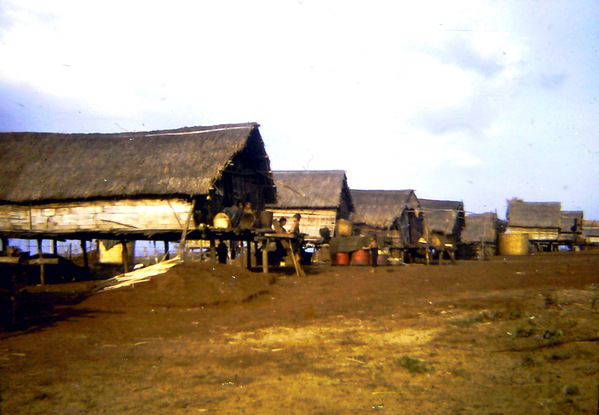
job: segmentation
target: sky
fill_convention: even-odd
[[[351,189],[415,190],[419,198],[464,201],[466,212],[479,213],[495,211],[504,219],[508,200],[515,197],[531,202],[561,201],[563,210],[584,210],[586,219],[599,219],[599,3],[591,0],[433,0],[413,1],[291,0],[187,1],[151,2],[115,0],[0,0],[0,131],[28,131],[73,133],[142,131],[257,121],[273,170],[345,170]]]

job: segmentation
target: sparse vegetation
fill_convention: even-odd
[[[430,367],[425,361],[418,359],[412,358],[406,355],[399,358],[395,361],[395,364],[400,367],[407,369],[411,374],[421,373],[434,372],[434,368]]]

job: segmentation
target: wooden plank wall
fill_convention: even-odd
[[[336,209],[279,209],[271,208],[268,210],[273,212],[273,220],[277,220],[282,217],[286,217],[288,222],[286,228],[288,231],[292,222],[293,215],[297,213],[301,214],[302,218],[300,222],[300,231],[308,235],[307,238],[321,238],[320,233],[320,228],[328,227],[331,232],[331,236],[333,236],[335,230],[337,213]]]
[[[115,200],[100,201],[55,203],[43,205],[26,206],[22,205],[0,205],[0,230],[5,231],[71,232],[84,231],[109,231],[125,229],[158,230],[181,230],[186,222],[192,203],[181,199],[138,199]]]
[[[513,234],[529,234],[529,240],[532,241],[538,240],[539,241],[557,241],[559,234],[559,230],[556,228],[532,228],[512,227],[508,227],[508,233]]]

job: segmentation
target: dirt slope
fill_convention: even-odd
[[[223,265],[187,264],[132,288],[81,297],[91,287],[64,285],[61,292],[32,294],[39,317],[28,318],[28,327],[18,332],[0,332],[0,407],[3,414],[89,413],[94,414],[200,413],[237,414],[389,414],[410,413],[433,414],[597,414],[599,382],[599,312],[598,308],[599,256],[592,252],[500,258],[484,262],[460,262],[455,266],[428,266],[382,267],[373,275],[364,267],[326,267],[309,269],[307,278],[298,278],[290,273],[263,274]]]

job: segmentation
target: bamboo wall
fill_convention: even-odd
[[[180,199],[142,199],[128,200],[112,200],[69,202],[30,206],[18,205],[0,205],[0,231],[18,231],[51,232],[59,233],[85,231],[146,230],[180,230],[185,226],[191,207],[191,202]]]
[[[326,227],[330,229],[332,236],[335,230],[337,211],[336,209],[280,209],[270,208],[269,211],[272,211],[274,215],[273,220],[277,220],[283,217],[287,217],[287,223],[286,227],[288,231],[293,220],[292,218],[294,214],[298,213],[301,215],[300,228],[301,233],[307,234],[307,239],[321,238],[320,233],[320,229]]]

